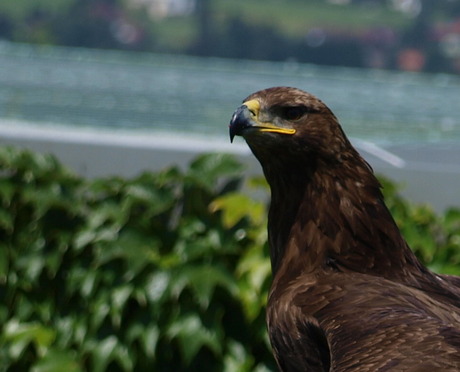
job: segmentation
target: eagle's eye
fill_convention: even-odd
[[[283,107],[278,107],[277,112],[280,117],[285,120],[294,121],[300,119],[304,114],[308,112],[308,111],[307,107],[303,106],[281,106]]]

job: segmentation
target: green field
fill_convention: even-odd
[[[403,27],[408,21],[401,14],[380,6],[362,6],[356,5],[344,6],[332,4],[324,1],[305,1],[255,0],[251,1],[237,0],[233,1],[217,0],[214,7],[218,19],[224,21],[232,16],[238,16],[249,23],[274,26],[287,35],[298,37],[303,36],[308,29],[313,27],[357,31],[380,25],[398,28]]]
[[[250,1],[238,0],[216,0],[210,2],[209,7],[211,27],[217,32],[224,32],[230,21],[236,18],[252,26],[259,26],[270,27],[286,37],[299,38],[304,36],[310,28],[324,28],[341,32],[359,32],[378,25],[399,29],[405,27],[411,20],[399,13],[382,6],[375,6],[353,5],[343,6],[329,3],[322,0],[299,1],[295,0],[286,1],[276,0],[254,0]],[[198,23],[194,15],[156,19],[149,19],[144,9],[135,9],[125,0],[119,5],[132,19],[142,23],[154,37],[156,41],[156,45],[174,51],[183,51],[195,40],[198,30]],[[53,19],[65,18],[74,13],[72,9],[78,9],[76,0],[44,0],[39,3],[22,0],[0,2],[0,14],[15,23],[15,37],[26,37],[28,27],[27,23],[35,16]],[[80,8],[89,5],[81,3]],[[43,43],[47,40],[38,39]],[[51,37],[49,43],[53,41]]]

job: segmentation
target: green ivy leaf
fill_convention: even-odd
[[[137,205],[145,207],[148,212],[150,218],[169,210],[175,206],[176,200],[176,196],[172,190],[162,188],[152,187],[155,185],[132,184],[126,187],[126,197],[124,201],[123,209],[129,210]]]
[[[82,372],[84,371],[78,363],[76,353],[68,351],[60,350],[50,349],[43,358],[38,361],[31,370],[31,372]]]
[[[29,344],[32,343],[36,346],[40,354],[44,354],[56,337],[56,332],[49,328],[45,327],[40,324],[35,322],[31,323],[20,323],[17,319],[12,319],[4,326],[3,338],[10,346],[8,347],[13,358],[18,358]]]
[[[227,346],[230,351],[225,355],[224,362],[224,367],[223,372],[232,372],[236,371],[241,372],[253,372],[253,367],[254,361],[253,357],[249,354],[244,346],[240,343],[230,339]]]
[[[455,233],[459,235],[460,235],[460,208],[450,208],[445,213],[443,221],[446,228],[450,233]]]
[[[171,294],[177,298],[185,288],[190,288],[194,294],[200,306],[205,309],[209,306],[214,290],[218,285],[228,291],[232,295],[236,295],[238,291],[238,287],[233,277],[223,268],[218,266],[204,265],[200,265],[198,266],[192,266],[184,267],[172,277],[171,284]]]
[[[125,348],[115,336],[111,335],[101,341],[89,343],[89,350],[92,356],[93,366],[92,371],[97,372],[102,372],[106,371],[109,364],[114,361],[125,371],[133,371],[133,364],[132,359],[126,347]]]
[[[147,297],[151,302],[155,303],[161,300],[169,293],[168,289],[170,286],[171,277],[171,273],[167,271],[158,271],[149,275],[146,282],[145,286]]]
[[[266,210],[264,205],[260,202],[255,201],[248,196],[237,192],[232,192],[215,199],[210,205],[211,212],[222,211],[222,222],[226,228],[231,228],[244,218],[248,217],[253,224],[257,225],[262,223],[266,217]]]
[[[160,336],[160,329],[156,324],[152,324],[144,328],[141,339],[144,351],[148,358],[154,358],[156,353],[156,349]]]
[[[239,278],[240,294],[239,296],[245,310],[246,317],[252,322],[260,313],[265,306],[268,294],[268,283],[271,276],[271,264],[269,259],[264,253],[262,247],[258,246],[253,246],[245,252],[236,269],[236,274]]]
[[[177,339],[179,344],[182,355],[186,364],[188,365],[200,350],[203,346],[209,348],[216,356],[220,356],[222,352],[221,342],[215,330],[205,327],[197,314],[190,314],[177,319],[166,332],[170,339]]]
[[[210,190],[214,189],[215,185],[217,184],[218,180],[224,177],[233,177],[240,176],[244,168],[241,163],[237,161],[233,156],[226,154],[206,154],[198,157],[191,163],[187,177],[187,178],[191,183],[200,185],[206,189]]]
[[[131,296],[133,292],[133,286],[129,284],[126,284],[122,286],[114,289],[111,294],[111,303],[110,312],[112,319],[112,323],[118,328],[120,327],[122,319],[124,309],[127,302]]]

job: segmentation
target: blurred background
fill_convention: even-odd
[[[460,3],[456,0],[311,0],[307,1],[293,0],[245,1],[201,0],[45,0],[38,2],[19,0],[12,2],[3,2],[0,6],[0,36],[3,40],[25,43],[194,55],[199,56],[281,61],[293,61],[323,65],[393,69],[393,70],[460,73]]]
[[[335,113],[350,139],[381,177],[386,203],[412,249],[424,264],[436,272],[460,275],[460,208],[460,171],[460,0],[1,0],[0,13],[0,371],[60,372],[151,371],[271,372],[276,370],[266,331],[265,306],[271,279],[266,226],[268,192],[259,166],[241,137],[230,144],[227,127],[233,112],[250,93],[275,85],[294,86],[318,95]]]
[[[460,0],[454,0],[232,0],[45,0],[38,2],[18,0],[0,2],[0,140],[4,143],[24,145],[40,151],[51,151],[80,173],[89,176],[108,174],[134,175],[146,168],[160,168],[172,163],[184,164],[197,152],[216,150],[248,154],[242,140],[230,147],[227,136],[227,124],[233,111],[245,96],[257,90],[276,85],[295,86],[315,94],[328,104],[339,118],[345,130],[376,169],[407,185],[408,195],[418,201],[427,201],[442,209],[455,198],[460,171],[458,163],[460,76]]]

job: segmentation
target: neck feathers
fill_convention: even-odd
[[[379,183],[368,165],[354,150],[348,157],[331,165],[317,163],[313,166],[296,167],[296,171],[285,168],[275,173],[265,172],[272,191],[272,202],[269,215],[269,238],[271,253],[272,267],[275,274],[284,265],[293,276],[301,272],[314,271],[328,266],[343,271],[351,271],[386,276],[397,276],[390,279],[407,278],[407,270],[412,267],[418,270],[420,265],[408,247],[383,201]],[[313,164],[310,158],[307,164]]]

